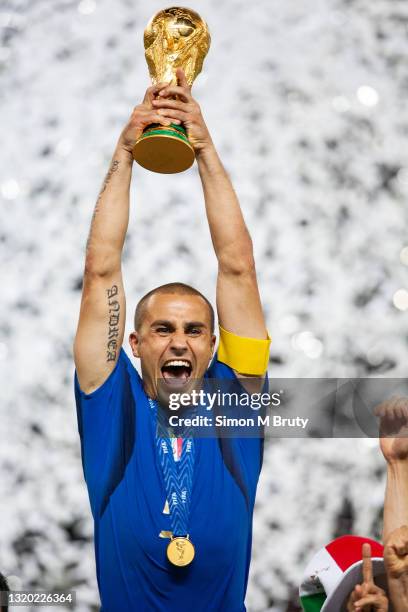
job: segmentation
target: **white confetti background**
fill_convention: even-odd
[[[273,341],[271,377],[404,376],[406,372],[408,287],[407,273],[408,167],[407,60],[408,4],[401,0],[256,0],[204,0],[190,3],[209,23],[213,44],[193,90],[238,193],[254,240],[260,285]],[[78,612],[98,611],[91,517],[82,473],[73,394],[72,342],[78,314],[84,249],[93,207],[119,132],[149,83],[142,45],[143,30],[150,16],[165,5],[154,0],[145,4],[137,0],[2,0],[0,4],[0,107],[1,111],[0,188],[1,203],[0,252],[2,286],[0,332],[1,397],[0,488],[0,569],[15,588],[75,588]],[[324,440],[277,440],[267,445],[254,522],[253,558],[247,597],[248,612],[288,612],[297,610],[297,587],[308,557],[334,536],[349,532],[380,537],[385,468],[375,440]],[[132,188],[132,213],[123,266],[130,313],[138,298],[153,286],[176,279],[192,284],[214,299],[216,271],[196,167],[181,175],[159,176],[135,167]]]

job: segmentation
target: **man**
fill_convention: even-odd
[[[388,596],[394,612],[406,612],[408,608],[408,399],[400,397],[395,397],[384,402],[377,407],[375,412],[380,419],[380,444],[382,452],[387,463],[387,482],[384,506],[383,540],[384,544],[384,562],[386,571]],[[372,573],[372,566],[367,550],[363,554],[363,584],[357,584],[349,598],[347,612],[369,612],[373,610],[384,611],[388,609],[387,598],[384,591],[374,584]]]
[[[376,408],[375,413],[380,419],[380,446],[387,464],[387,483],[385,497],[383,535],[384,549],[375,541],[358,543],[361,551],[363,581],[356,580],[360,563],[356,561],[353,541],[362,540],[353,536],[340,537],[329,545],[330,549],[341,543],[344,548],[337,554],[338,562],[334,572],[328,573],[329,565],[327,551],[318,553],[307,567],[300,591],[303,609],[307,611],[337,612],[341,607],[345,594],[349,593],[346,607],[348,612],[387,612],[389,599],[393,612],[407,612],[408,608],[408,399],[400,397],[395,397],[382,403]],[[344,572],[344,563],[348,556],[348,571]],[[370,545],[375,551],[375,558],[371,559]],[[385,589],[375,583],[380,582]],[[339,572],[340,566],[344,573]],[[353,577],[351,570],[356,573]]]
[[[251,240],[230,181],[220,161],[196,101],[192,97],[182,69],[177,71],[178,85],[163,83],[148,89],[141,105],[136,107],[120,137],[95,208],[87,246],[80,317],[74,347],[76,370],[76,395],[83,464],[95,526],[95,548],[98,580],[103,612],[164,611],[212,611],[243,612],[251,549],[252,519],[256,488],[262,461],[261,439],[194,439],[192,445],[177,442],[172,450],[157,444],[154,425],[159,379],[169,389],[180,389],[191,380],[206,377],[234,380],[236,372],[245,376],[263,376],[267,369],[269,342],[257,285]],[[125,299],[121,269],[121,255],[128,224],[132,153],[135,142],[149,123],[184,124],[195,153],[204,193],[207,218],[218,263],[217,311],[220,328],[220,346],[208,371],[208,365],[214,351],[213,310],[204,296],[194,289],[180,283],[167,284],[147,294],[136,307],[134,332],[130,336],[131,353],[141,361],[142,380],[121,347],[125,328]],[[184,567],[179,567],[184,553],[179,550],[187,541],[194,544],[195,559]],[[175,462],[185,462],[190,479],[182,491]],[[166,550],[173,536],[179,556],[171,560]],[[178,515],[178,509],[190,509]]]
[[[377,407],[376,414],[381,418],[380,433],[381,450],[387,463],[387,481],[384,508],[383,540],[384,544],[384,559],[387,570],[389,595],[394,612],[406,612],[408,608],[408,398],[395,397],[384,402]]]

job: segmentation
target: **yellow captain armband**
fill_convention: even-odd
[[[269,360],[269,348],[271,341],[268,334],[267,339],[258,339],[239,336],[227,331],[220,326],[219,327],[220,338],[218,350],[218,361],[224,363],[236,371],[242,374],[262,376],[266,372]]]

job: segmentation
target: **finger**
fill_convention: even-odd
[[[180,125],[183,122],[180,120],[175,118],[165,117],[159,115],[159,120],[158,122],[163,125],[168,126],[172,124]]]
[[[190,106],[185,102],[178,100],[169,99],[165,98],[153,100],[152,104],[156,108],[169,108],[181,110],[187,113],[189,109],[190,111]]]
[[[362,547],[362,557],[363,565],[362,569],[363,573],[363,582],[366,584],[371,584],[373,581],[372,568],[371,551],[371,547],[369,543],[364,543]]]
[[[382,402],[376,407],[375,411],[374,411],[376,415],[385,417],[386,416],[390,416],[393,412],[393,408],[398,398],[396,396],[392,396],[391,398]]]
[[[370,606],[375,608],[373,610],[379,610],[383,609],[384,604],[384,600],[386,600],[382,595],[378,595],[370,594],[356,601],[354,605],[357,610],[366,609],[370,609]]]
[[[398,403],[401,398],[395,396],[379,405],[378,410],[380,418],[381,416],[380,425],[380,438],[389,438],[394,436],[401,426],[401,419],[398,415],[397,407]]]
[[[157,114],[158,113],[150,113],[145,116],[146,125],[150,124],[151,123],[158,123],[164,125],[170,125],[171,121],[171,119],[165,116]]]
[[[149,109],[141,110],[140,107],[134,115],[133,115],[132,119],[137,119],[137,121],[149,122],[155,122],[164,120],[169,118],[167,116],[166,110],[162,109]]]
[[[405,524],[399,528],[391,533],[388,540],[398,554],[399,556],[403,556],[408,555],[408,528]]]
[[[188,120],[189,116],[188,114],[179,110],[173,109],[159,109],[158,114],[160,115],[162,114],[169,118],[176,119],[182,122]]]
[[[390,405],[387,411],[387,415],[385,415],[391,419],[395,420],[399,418],[399,411],[398,407],[400,399],[398,396],[393,396],[390,402]]]
[[[397,412],[399,418],[405,421],[407,416],[408,410],[408,406],[406,398],[400,397],[396,402],[395,408]]]
[[[383,404],[379,404],[374,410],[374,415],[380,418],[384,417],[386,413],[386,410],[384,404],[382,403]]]
[[[182,87],[189,89],[191,89],[187,81],[186,76],[183,69],[179,67],[176,71],[176,75],[178,84]]]
[[[153,100],[155,96],[157,96],[159,92],[169,85],[169,83],[167,82],[161,82],[151,86],[147,89],[144,97],[144,101],[151,101]]]
[[[373,582],[370,584],[368,584],[365,592],[364,595],[375,595],[380,596],[385,595],[385,591],[384,591]]]
[[[169,126],[172,124],[180,125],[182,123],[180,120],[171,118],[165,119],[162,118],[160,121],[160,124],[165,126]]]
[[[150,92],[154,94],[161,90],[167,86],[168,86],[170,82],[166,81],[163,81],[156,84],[152,85],[149,89]]]
[[[172,85],[161,89],[158,96],[163,97],[178,96],[180,100],[185,102],[189,102],[193,99],[188,88],[175,85]]]
[[[355,588],[351,593],[350,598],[351,603],[353,603],[359,599],[360,597],[359,593],[358,593]]]
[[[394,548],[398,555],[398,556],[402,557],[407,555],[408,553],[408,542],[406,541],[400,541],[402,540],[395,542]]]

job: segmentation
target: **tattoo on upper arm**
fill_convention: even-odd
[[[100,200],[108,185],[114,172],[118,171],[119,164],[119,160],[113,160],[111,165],[106,175],[100,191],[96,202],[91,222],[91,225],[88,237],[86,247],[87,252],[89,247],[92,231],[92,226],[99,209]]]
[[[118,300],[116,299],[118,295],[118,285],[114,285],[109,289],[107,290],[109,313],[108,338],[107,347],[107,362],[114,361],[116,360],[118,348],[119,327],[120,311],[120,305]]]

